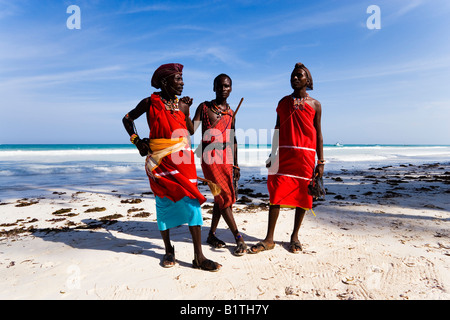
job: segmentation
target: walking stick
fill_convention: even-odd
[[[242,98],[235,112],[234,113],[234,114],[232,118],[232,124],[235,119],[236,115],[240,108],[244,100],[244,98]]]
[[[235,198],[238,199],[238,182],[236,178],[235,180],[235,169],[236,169],[233,165],[233,185],[235,193]],[[235,119],[236,115],[240,108],[244,100],[244,98],[242,98],[232,118],[232,122],[230,123],[233,123]]]

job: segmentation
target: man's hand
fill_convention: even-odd
[[[322,179],[324,172],[324,165],[322,164],[318,164],[315,169],[315,174],[317,175],[318,173],[320,179],[321,177]]]
[[[272,166],[272,162],[276,162],[274,161],[276,160],[274,155],[271,153],[265,163],[266,164],[266,168],[270,168]]]
[[[149,139],[147,138],[143,138],[145,139],[138,139],[135,144],[139,152],[142,157],[145,157],[152,154],[152,150],[150,148],[149,143]]]
[[[193,99],[189,97],[184,97],[179,100],[179,107],[180,111],[181,111],[187,116],[191,115],[190,114],[190,109],[189,111],[191,104],[192,106],[193,100]]]
[[[234,179],[235,181],[239,181],[240,179],[240,168],[235,166],[233,166],[233,171]]]

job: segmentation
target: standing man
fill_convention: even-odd
[[[301,244],[298,238],[298,233],[306,211],[312,209],[313,198],[308,193],[308,186],[315,175],[323,176],[324,168],[323,139],[321,125],[322,108],[320,103],[308,95],[307,90],[313,90],[313,80],[309,71],[302,63],[297,63],[291,75],[291,85],[294,91],[291,95],[285,97],[278,103],[277,112],[276,132],[272,146],[272,153],[267,165],[269,169],[268,184],[270,199],[270,204],[267,235],[264,240],[251,247],[250,252],[257,253],[261,251],[273,249],[275,245],[274,240],[275,225],[279,215],[280,207],[286,207],[295,208],[295,215],[294,226],[290,241],[289,252],[298,253],[302,250]],[[316,155],[318,160],[315,167]]]
[[[216,99],[211,101],[206,101],[199,105],[194,116],[194,132],[202,122],[202,168],[205,178],[219,185],[222,190],[220,194],[214,197],[214,201],[213,214],[211,226],[207,241],[210,245],[216,248],[224,247],[225,243],[217,238],[215,234],[221,215],[233,233],[237,246],[233,254],[239,256],[246,254],[247,248],[245,242],[236,225],[232,211],[232,207],[236,200],[236,196],[234,182],[239,180],[240,176],[237,158],[237,142],[234,135],[235,127],[234,114],[227,102],[227,100],[232,90],[232,80],[227,74],[221,74],[214,79],[213,89],[216,94]]]
[[[200,205],[207,200],[199,191],[197,187],[197,176],[193,153],[190,147],[189,133],[193,132],[193,124],[189,117],[189,109],[193,100],[186,96],[180,100],[176,97],[182,94],[184,84],[182,75],[183,65],[173,63],[160,66],[155,72],[151,82],[152,86],[162,90],[143,100],[123,118],[123,123],[132,143],[136,146],[142,156],[146,156],[146,171],[149,178],[151,188],[156,198],[157,221],[165,246],[166,253],[163,258],[162,265],[167,268],[176,264],[174,248],[171,244],[169,229],[188,223],[194,246],[194,254],[193,267],[210,271],[218,271],[221,265],[208,259],[203,255],[201,245],[201,227],[203,223]],[[133,121],[145,113],[150,131],[149,139],[139,139]]]

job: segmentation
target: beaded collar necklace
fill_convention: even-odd
[[[223,116],[223,115],[227,115],[229,113],[230,107],[228,103],[225,111],[221,110],[215,103],[214,101],[212,102],[211,111],[213,111],[217,116],[218,114],[219,118]]]
[[[304,109],[305,101],[309,98],[309,94],[306,94],[306,96],[302,98],[297,98],[292,95],[292,96],[294,103],[294,109],[298,109],[302,110]]]
[[[170,100],[168,101],[161,96],[160,97],[166,108],[166,110],[171,111],[172,113],[175,111],[179,111],[179,101],[178,97],[175,97],[175,100]]]

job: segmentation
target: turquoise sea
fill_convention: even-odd
[[[61,188],[88,189],[94,187],[103,187],[108,190],[118,186],[127,187],[131,190],[136,189],[137,184],[142,189],[148,190],[148,182],[144,167],[144,159],[138,153],[135,147],[130,144],[110,144],[94,145],[81,144],[77,145],[0,145],[0,199],[7,197],[25,197],[43,190],[50,190]],[[450,162],[450,146],[426,145],[324,145],[325,157],[327,161],[326,171],[334,171],[370,168],[369,167],[402,164],[419,164],[436,162],[445,163]],[[270,145],[240,145],[238,156],[243,178],[251,176],[266,176],[265,162],[271,150]],[[196,158],[197,169],[200,170],[200,159]]]

